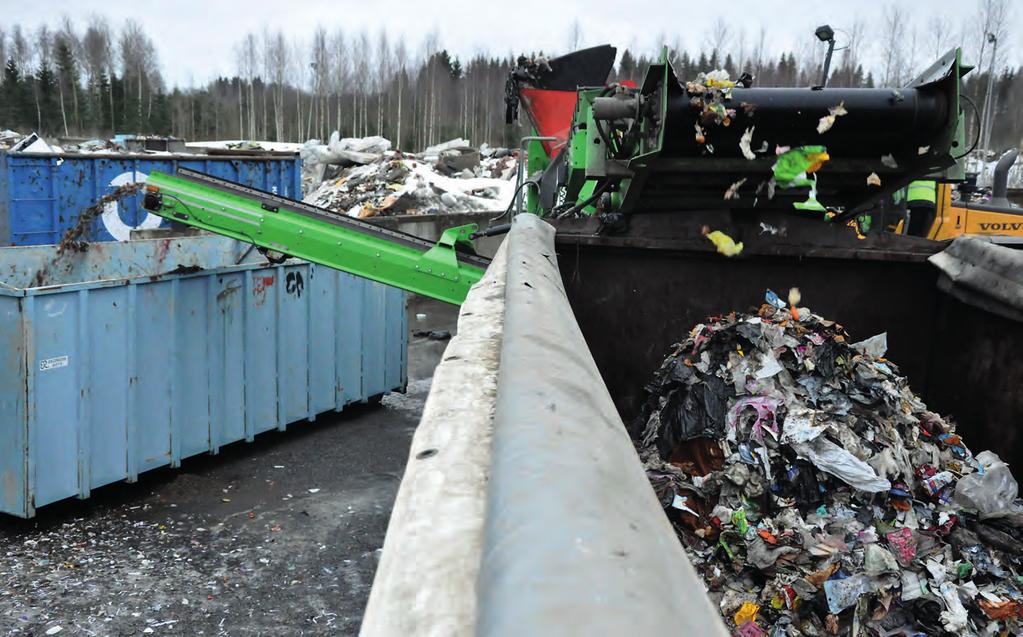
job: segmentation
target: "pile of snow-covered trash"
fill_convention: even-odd
[[[803,308],[790,307],[771,292],[757,314],[730,313],[698,325],[671,352],[647,387],[647,402],[632,431],[647,473],[685,549],[730,629],[745,637],[782,637],[840,635],[1015,635],[1023,633],[1023,515],[1017,485],[1006,464],[990,451],[973,455],[951,422],[930,411],[885,354],[884,334],[853,344],[842,327]]]
[[[303,147],[303,143],[293,142],[283,142],[243,140],[215,140],[211,141],[186,142],[186,148],[190,151],[200,152],[221,151],[225,153],[229,151],[255,152],[278,153],[299,153]]]
[[[11,129],[6,129],[4,130],[0,130],[0,150],[8,150],[27,136]]]
[[[59,153],[63,151],[61,147],[47,143],[41,136],[36,133],[24,134],[11,130],[4,130],[0,132],[0,149],[12,153]]]
[[[44,137],[35,132],[25,134],[10,130],[0,131],[0,149],[12,153],[41,154],[59,154],[67,152],[80,153],[126,153],[125,147],[116,140],[98,139],[60,144],[48,142]]]
[[[988,188],[992,187],[995,167],[1000,157],[996,156],[986,160],[982,158],[979,152],[972,155],[966,159],[966,173],[977,173],[977,187]],[[1012,188],[1023,188],[1023,161],[1018,161],[1009,169],[1007,187]]]
[[[390,141],[381,137],[341,138],[335,133],[326,145],[314,139],[307,142],[300,152],[303,162],[303,185],[307,203],[362,218],[381,215],[448,213],[505,210],[511,201],[517,165],[515,153],[506,149],[472,148],[467,140],[457,139],[434,146],[415,154],[392,151]]]

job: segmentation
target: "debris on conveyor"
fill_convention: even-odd
[[[726,621],[739,635],[1019,635],[1023,625],[1023,515],[1016,484],[1006,464],[990,451],[973,455],[952,424],[927,408],[886,354],[885,333],[854,344],[841,326],[800,307],[797,311],[771,291],[758,313],[721,315],[693,328],[687,339],[675,346],[647,387],[648,399],[632,433],[651,482],[689,556]],[[793,289],[788,299],[799,304],[799,292]]]
[[[414,155],[390,151],[390,142],[384,138],[342,139],[333,138],[325,146],[312,139],[302,150],[304,190],[312,189],[305,199],[307,203],[362,218],[384,215],[505,211],[512,198],[517,159],[511,151],[483,146],[479,149],[471,148],[467,140],[457,139],[434,146]]]

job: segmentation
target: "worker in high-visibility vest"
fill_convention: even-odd
[[[935,219],[936,213],[936,182],[932,180],[915,180],[908,185],[906,198],[909,216],[908,234],[915,236],[926,237]]]

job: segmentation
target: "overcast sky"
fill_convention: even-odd
[[[868,40],[879,40],[883,8],[889,4],[903,6],[923,33],[931,16],[940,13],[951,21],[950,42],[958,42],[962,23],[971,23],[977,0],[899,0],[876,2],[869,0],[729,0],[725,2],[693,2],[678,0],[520,0],[516,2],[473,0],[43,0],[44,11],[40,11],[41,3],[22,0],[0,0],[0,13],[6,26],[17,22],[33,29],[43,21],[55,25],[63,14],[83,26],[91,14],[105,15],[116,28],[128,17],[141,22],[157,46],[160,63],[169,84],[188,85],[236,72],[234,45],[247,31],[260,31],[266,26],[283,29],[290,38],[307,40],[317,25],[353,32],[364,30],[375,36],[384,27],[392,37],[403,33],[411,51],[417,51],[425,33],[436,30],[444,47],[463,58],[481,50],[502,54],[543,49],[565,51],[573,19],[580,22],[584,45],[610,43],[617,46],[653,50],[663,39],[670,43],[678,37],[686,48],[695,50],[702,46],[720,8],[736,34],[744,30],[751,47],[762,25],[767,31],[768,50],[773,54],[788,50],[824,53],[813,37],[813,28],[822,23],[846,29],[859,17],[868,23],[865,62],[878,65],[881,46]],[[1023,37],[1023,0],[1010,0],[1009,36],[999,46],[1008,53],[1006,62],[1019,65],[1023,47],[1009,44]],[[933,60],[933,46],[922,32],[918,37],[918,71]]]

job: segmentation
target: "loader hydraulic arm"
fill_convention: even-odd
[[[365,221],[185,169],[178,169],[176,176],[154,172],[147,177],[144,208],[167,219],[253,244],[264,251],[296,257],[453,304],[461,304],[471,286],[481,278],[490,260],[474,254],[470,237],[479,227],[475,224],[448,228],[436,243],[409,234],[380,227]]]

